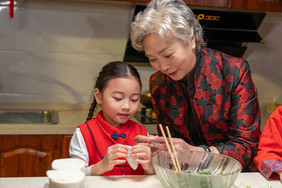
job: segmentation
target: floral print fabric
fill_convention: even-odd
[[[255,171],[257,170],[252,161],[257,151],[258,142],[260,134],[260,114],[257,96],[257,91],[251,78],[250,68],[248,64],[245,60],[227,55],[218,51],[207,48],[203,48],[197,56],[196,66],[187,81],[174,81],[164,74],[157,72],[150,77],[150,90],[152,98],[152,102],[157,116],[158,122],[168,126],[173,136],[184,139],[188,143],[194,145],[193,141],[190,134],[197,135],[201,143],[210,146],[215,146],[221,154],[227,155],[240,161],[246,171]],[[196,132],[190,133],[188,122],[192,122],[187,118],[189,117],[193,119],[192,123],[196,128]],[[189,115],[189,101],[191,107]]]

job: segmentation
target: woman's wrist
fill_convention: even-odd
[[[219,154],[219,153],[218,149],[214,146],[207,147],[209,146],[205,145],[199,145],[198,147],[203,149],[203,150],[207,152],[211,152],[214,153]]]
[[[189,150],[198,151],[204,151],[206,150],[202,147],[198,146],[191,146],[190,145]]]
[[[211,152],[210,148],[206,145],[200,145],[198,146],[204,149],[204,151],[209,152]]]
[[[211,146],[209,147],[212,153],[220,154],[218,150],[215,146]]]

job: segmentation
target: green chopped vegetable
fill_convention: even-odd
[[[204,169],[205,170],[200,170],[196,172],[195,173],[188,170],[182,170],[182,172],[190,175],[194,174],[201,175],[211,175],[212,174],[211,171]],[[224,173],[222,171],[216,174],[217,175],[221,175]]]
[[[187,170],[182,170],[182,172],[189,174],[191,174],[191,171]]]
[[[205,169],[203,170],[201,170],[197,172],[198,174],[203,175],[209,175],[213,174],[209,171]]]

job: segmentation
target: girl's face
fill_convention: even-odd
[[[159,35],[155,33],[151,33],[144,38],[143,43],[145,54],[149,59],[151,66],[155,69],[167,75],[172,79],[177,81],[182,79],[190,73],[194,67],[196,62],[195,47],[196,47],[195,38],[193,38],[188,46],[183,40],[177,39],[169,43],[165,42]]]
[[[126,122],[134,116],[139,106],[140,100],[140,94],[141,88],[139,83],[136,79],[132,77],[126,78],[116,78],[109,80],[108,84],[102,93],[96,88],[94,91],[95,98],[97,103],[101,105],[103,112],[103,116],[105,120],[113,126],[118,127]]]

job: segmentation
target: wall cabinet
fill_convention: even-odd
[[[200,6],[211,7],[215,7],[228,8],[230,5],[230,1],[232,0],[211,0],[213,1],[209,0],[189,0],[187,3],[187,5],[194,6]],[[150,0],[112,0],[115,1],[123,1],[128,2],[145,3],[143,4],[150,2]],[[108,1],[110,0],[106,0],[104,1]]]
[[[265,11],[270,11],[281,12],[281,1],[279,0],[231,0],[230,7],[232,9],[252,10]]]
[[[223,8],[229,8],[230,6],[231,1],[229,0],[212,0],[214,1],[208,0],[189,0],[187,3],[187,5],[192,6],[210,7]]]
[[[238,9],[243,10],[247,10],[266,11],[273,11],[280,12],[281,10],[281,1],[279,0],[212,0],[214,1],[206,0],[189,0],[187,4],[191,6],[211,7],[218,8]]]
[[[188,6],[211,7],[209,8],[221,8],[234,9],[247,10],[266,11],[270,11],[281,12],[281,0],[211,0],[189,0],[187,3]],[[123,1],[130,2],[143,3],[147,3],[151,0],[113,0],[116,1]],[[108,1],[110,0],[105,0]]]
[[[69,142],[72,136],[62,136],[52,135],[48,136],[42,135],[25,135],[23,136],[0,136],[0,177],[27,177],[42,176],[46,176],[46,171],[51,168],[51,164],[54,159],[63,158],[69,157],[68,152]]]

